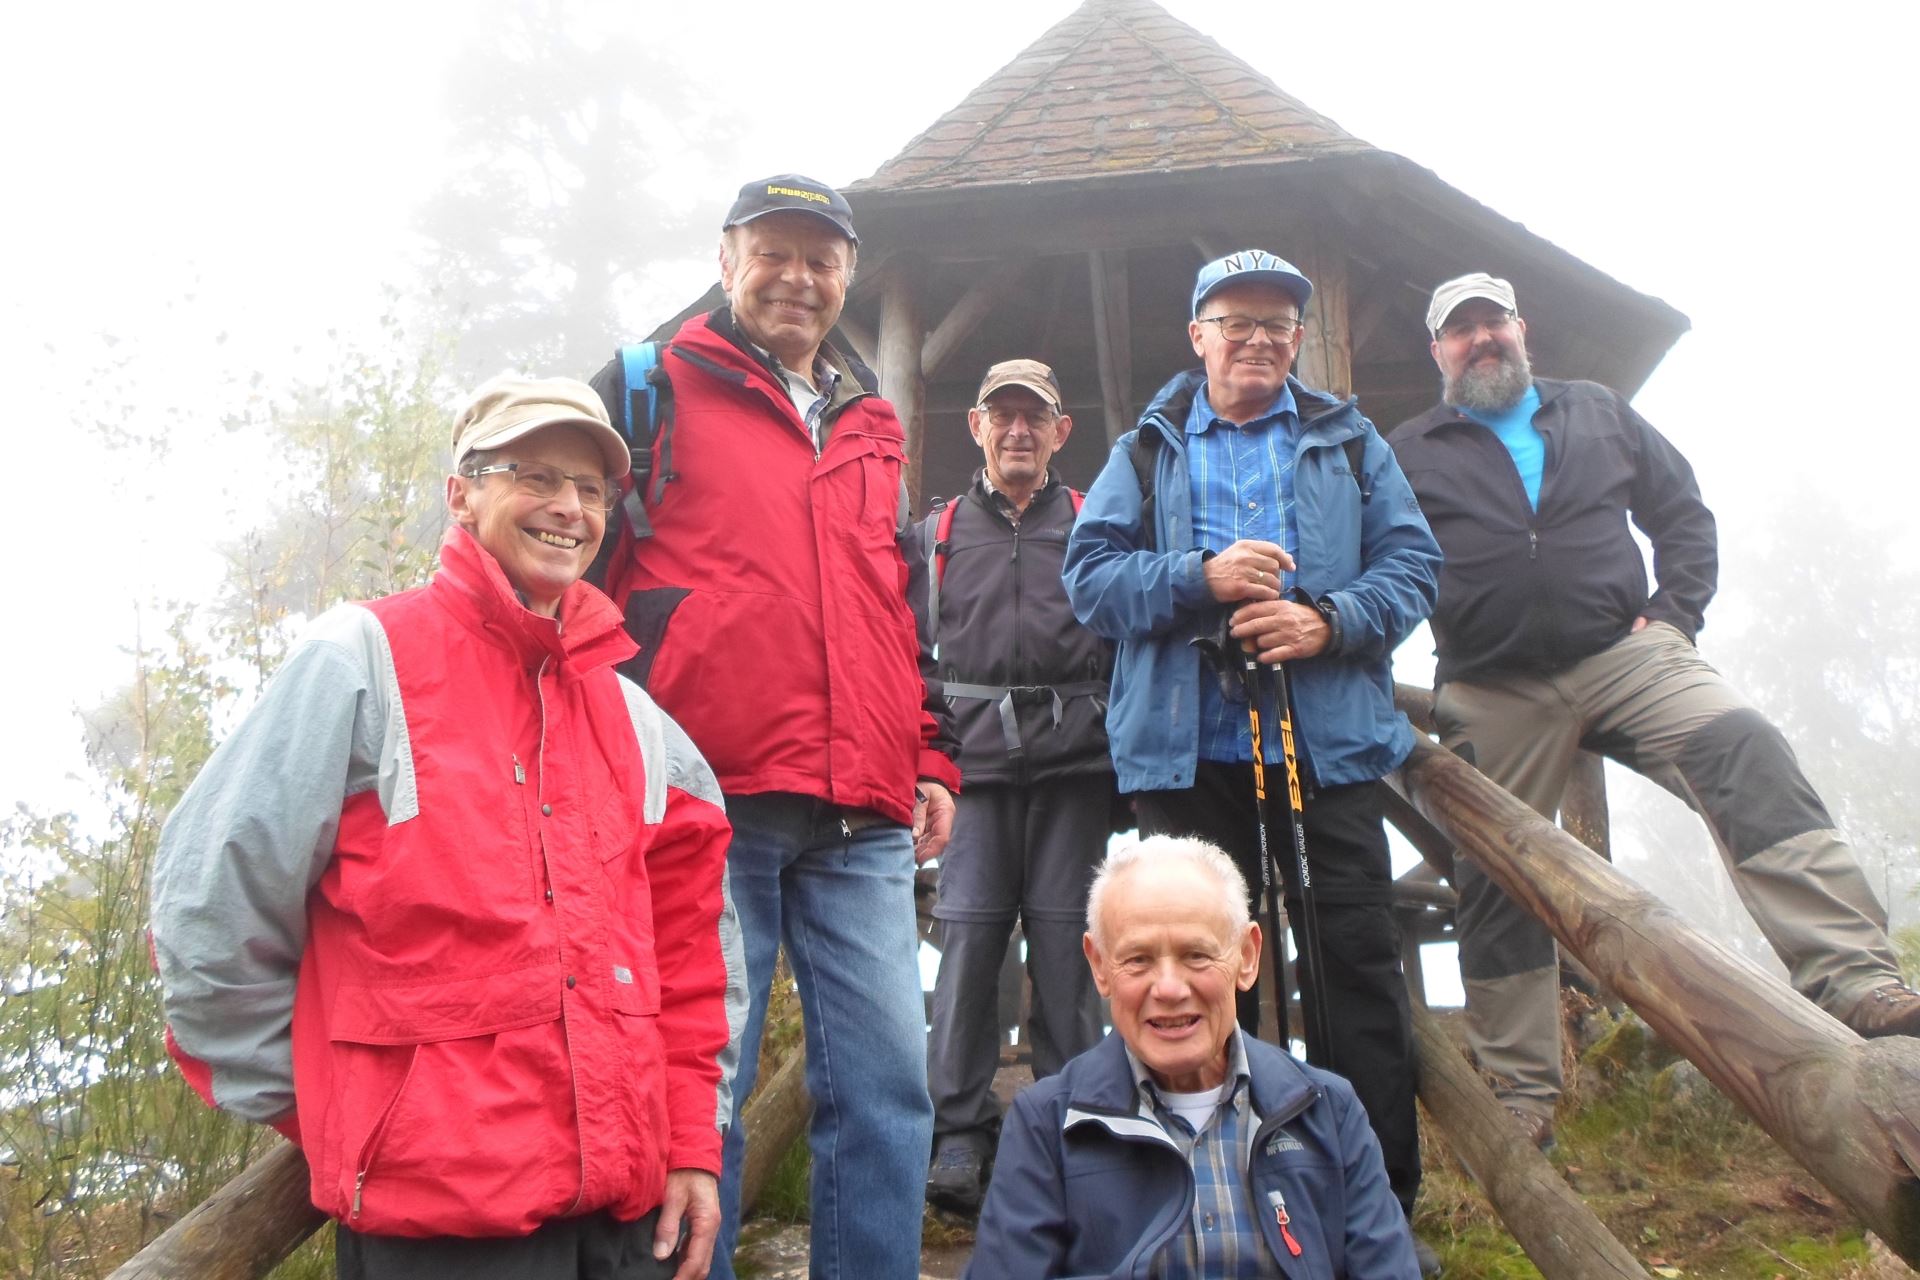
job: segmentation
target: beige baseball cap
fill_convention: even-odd
[[[1479,271],[1445,281],[1434,290],[1426,318],[1429,334],[1437,333],[1455,308],[1468,300],[1481,299],[1491,301],[1516,314],[1518,310],[1514,290],[1509,282]]]
[[[1014,359],[995,364],[986,372],[975,399],[975,404],[984,404],[990,394],[1007,386],[1019,386],[1034,392],[1056,412],[1063,412],[1063,394],[1054,372],[1048,365],[1033,359]]]
[[[453,426],[453,466],[457,472],[469,453],[501,447],[540,429],[556,425],[578,426],[594,438],[604,455],[608,476],[617,478],[631,471],[631,453],[625,440],[612,426],[598,393],[585,383],[568,377],[535,378],[517,374],[499,374],[477,389],[456,415]]]

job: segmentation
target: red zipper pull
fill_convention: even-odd
[[[1297,1258],[1302,1256],[1302,1247],[1289,1229],[1290,1217],[1286,1209],[1283,1196],[1278,1190],[1268,1192],[1268,1199],[1274,1210],[1276,1221],[1283,1241],[1292,1256]]]

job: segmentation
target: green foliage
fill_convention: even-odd
[[[0,821],[0,1236],[0,1275],[102,1276],[279,1139],[206,1108],[167,1062],[160,999],[146,940],[150,872],[164,820],[210,754],[220,731],[260,689],[306,618],[343,599],[381,594],[425,581],[444,520],[438,490],[449,440],[440,344],[416,355],[380,358],[348,353],[325,382],[244,427],[268,433],[284,468],[269,519],[230,548],[228,577],[212,609],[172,608],[160,637],[135,639],[130,684],[82,719],[95,791],[83,813],[43,813],[23,806]],[[330,1273],[331,1238],[312,1244],[285,1265],[288,1280]],[[392,351],[407,350],[397,323],[385,328]],[[164,448],[165,440],[141,439],[143,449]]]

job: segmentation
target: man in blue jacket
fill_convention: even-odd
[[[1004,1127],[968,1280],[1048,1280],[1059,1277],[1166,1277],[1170,1280],[1280,1276],[1295,1280],[1411,1280],[1419,1271],[1412,1240],[1361,1107],[1347,1083],[1239,1032],[1234,1021],[1235,992],[1252,989],[1258,970],[1262,935],[1248,917],[1246,885],[1230,858],[1200,840],[1151,837],[1114,852],[1098,871],[1089,898],[1084,948],[1100,992],[1110,1000],[1115,1034],[1018,1098]]]
[[[1308,859],[1315,892],[1325,971],[1302,982],[1306,1000],[1326,996],[1331,1044],[1308,1044],[1308,1059],[1350,1078],[1378,1136],[1395,1196],[1410,1210],[1419,1182],[1413,1047],[1397,929],[1389,907],[1391,876],[1380,783],[1412,750],[1412,729],[1392,705],[1390,652],[1434,606],[1440,551],[1391,452],[1354,405],[1306,387],[1290,375],[1313,286],[1291,263],[1249,249],[1205,265],[1196,282],[1188,335],[1205,368],[1180,374],[1159,392],[1136,431],[1120,438],[1091,490],[1069,543],[1064,576],[1076,614],[1092,631],[1119,643],[1107,726],[1120,789],[1133,794],[1142,832],[1198,836],[1230,852],[1253,883],[1259,864],[1248,707],[1235,688],[1214,676],[1190,641],[1219,634],[1223,622],[1266,663],[1288,664],[1302,774]],[[1270,847],[1290,848],[1284,803],[1271,812]],[[1290,858],[1281,858],[1290,920],[1302,920]],[[1249,990],[1239,1000],[1240,1026],[1257,1031],[1257,1007]],[[1266,735],[1265,760],[1279,763],[1278,735]]]

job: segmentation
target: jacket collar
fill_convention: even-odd
[[[637,653],[637,647],[626,635],[619,612],[605,595],[582,579],[568,588],[561,599],[558,618],[548,618],[524,606],[498,563],[465,528],[455,525],[446,532],[440,550],[440,568],[430,585],[458,618],[474,627],[493,642],[511,651],[528,667],[549,658],[576,678],[601,667],[616,665]]]
[[[1152,425],[1177,447],[1184,447],[1184,427],[1194,398],[1205,381],[1205,370],[1195,368],[1178,373],[1157,392],[1143,415],[1142,428]],[[1344,400],[1307,386],[1290,373],[1285,384],[1293,394],[1303,437],[1322,431],[1329,433],[1332,440],[1344,439],[1360,430],[1357,423],[1343,421],[1340,415],[1355,410],[1358,398],[1350,397]]]
[[[1132,1121],[1140,1120],[1138,1090],[1125,1043],[1117,1033],[1112,1033],[1075,1062],[1069,1085],[1064,1127],[1088,1121],[1100,1123],[1118,1136],[1151,1137],[1147,1132],[1136,1132]],[[1297,1113],[1311,1103],[1319,1088],[1289,1054],[1240,1034],[1248,1065],[1254,1111],[1264,1118]]]
[[[728,306],[722,306],[710,312],[687,320],[672,339],[670,346],[699,356],[711,370],[745,378],[758,377],[772,394],[791,403],[780,375],[740,329]],[[840,375],[825,413],[835,415],[852,402],[877,392],[877,378],[869,368],[828,341],[822,344],[819,355]]]

